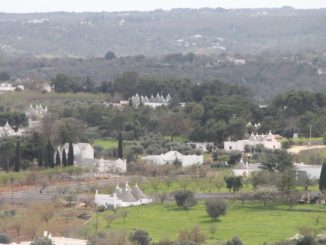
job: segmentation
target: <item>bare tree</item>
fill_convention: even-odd
[[[46,204],[38,205],[37,210],[38,214],[39,213],[41,221],[44,221],[48,227],[49,224],[49,221],[54,217],[56,209],[54,205],[51,203]]]

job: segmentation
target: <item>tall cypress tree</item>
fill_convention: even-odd
[[[65,168],[68,164],[67,163],[67,157],[65,149],[63,147],[62,156],[62,164]]]
[[[47,143],[46,151],[48,163],[48,167],[54,168],[55,164],[54,166],[54,148],[50,140],[48,140],[48,145]]]
[[[119,132],[118,145],[118,158],[122,159],[123,157],[123,143],[121,131]]]
[[[49,167],[49,161],[47,151],[47,147],[41,151],[44,153],[42,153],[44,158],[44,167],[47,168]]]
[[[74,153],[73,146],[72,142],[69,142],[69,146],[68,159],[68,166],[70,166],[74,165]]]
[[[61,162],[59,150],[57,150],[56,153],[56,166],[61,166]]]
[[[44,158],[43,149],[40,147],[39,146],[38,153],[38,160],[37,158],[38,163],[38,167],[40,167],[40,168],[44,166]]]
[[[21,168],[21,162],[22,161],[21,157],[22,159],[21,154],[21,150],[20,141],[18,141],[16,145],[15,163],[14,170],[17,172],[19,172]]]
[[[321,172],[319,180],[319,189],[321,192],[326,191],[326,163],[325,160],[322,166],[321,171]]]

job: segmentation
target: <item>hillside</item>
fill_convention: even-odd
[[[224,52],[233,53],[237,52],[244,53],[256,54],[266,50],[284,50],[294,52],[307,49],[312,49],[317,51],[326,49],[325,37],[326,33],[326,10],[295,10],[291,8],[283,8],[279,9],[257,9],[253,10],[247,9],[238,10],[210,9],[193,10],[187,9],[177,9],[169,11],[108,13],[104,12],[98,13],[63,13],[65,12],[34,14],[0,14],[0,53],[11,56],[68,57],[102,57],[110,49],[120,56],[127,56],[141,54],[147,56],[155,56],[181,52],[185,53],[192,52],[199,54],[214,54]]]

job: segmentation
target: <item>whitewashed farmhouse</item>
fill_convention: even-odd
[[[241,152],[245,151],[245,147],[246,145],[250,146],[254,146],[261,145],[268,149],[272,149],[273,150],[277,149],[281,149],[281,142],[277,141],[274,135],[270,132],[266,135],[262,134],[262,135],[252,133],[248,139],[235,141],[231,141],[229,140],[224,142],[224,149],[227,151],[241,151]]]
[[[16,91],[17,89],[22,90],[24,90],[24,86],[22,85],[16,86],[16,87],[11,84],[12,83],[5,82],[4,83],[0,83],[0,94],[3,93]]]
[[[200,156],[196,155],[184,155],[176,151],[170,151],[166,153],[158,155],[149,155],[141,158],[146,162],[146,163],[159,165],[172,164],[176,163],[178,161],[181,163],[182,167],[186,167],[194,165],[202,165],[203,163],[203,155]]]
[[[74,160],[74,164],[78,166],[91,168],[95,168],[99,173],[106,173],[110,172],[119,173],[123,173],[127,171],[127,163],[125,159],[110,160],[102,159],[104,158],[98,159],[95,158],[95,153],[94,149],[92,145],[88,143],[76,143],[78,144],[73,144]],[[62,152],[64,148],[67,155],[69,151],[69,144],[67,143],[60,149],[59,150],[59,151],[62,156]]]
[[[250,163],[250,165],[247,161],[245,164],[243,160],[242,157],[240,161],[232,170],[232,171],[235,176],[249,176],[251,173],[259,171],[262,169],[262,164],[260,163]]]
[[[122,189],[117,185],[112,195],[106,194],[98,194],[97,190],[95,196],[95,201],[96,205],[102,205],[106,207],[110,205],[111,205],[115,208],[120,207],[125,207],[141,205],[152,203],[152,199],[146,197],[142,190],[138,187],[137,183],[133,189],[132,190],[129,186],[127,181],[126,184],[124,188]]]
[[[1,127],[0,125],[0,138],[6,137],[10,137],[21,136],[24,134],[24,130],[20,129],[19,129],[16,131],[10,126],[8,122],[5,122],[7,123],[3,126]]]

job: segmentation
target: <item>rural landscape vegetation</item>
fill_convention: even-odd
[[[0,244],[50,244],[127,245],[318,245],[326,244],[326,80],[325,9],[299,10],[289,7],[272,9],[182,9],[126,12],[76,13],[63,12],[18,14],[0,13]],[[50,239],[72,239],[61,244]]]

